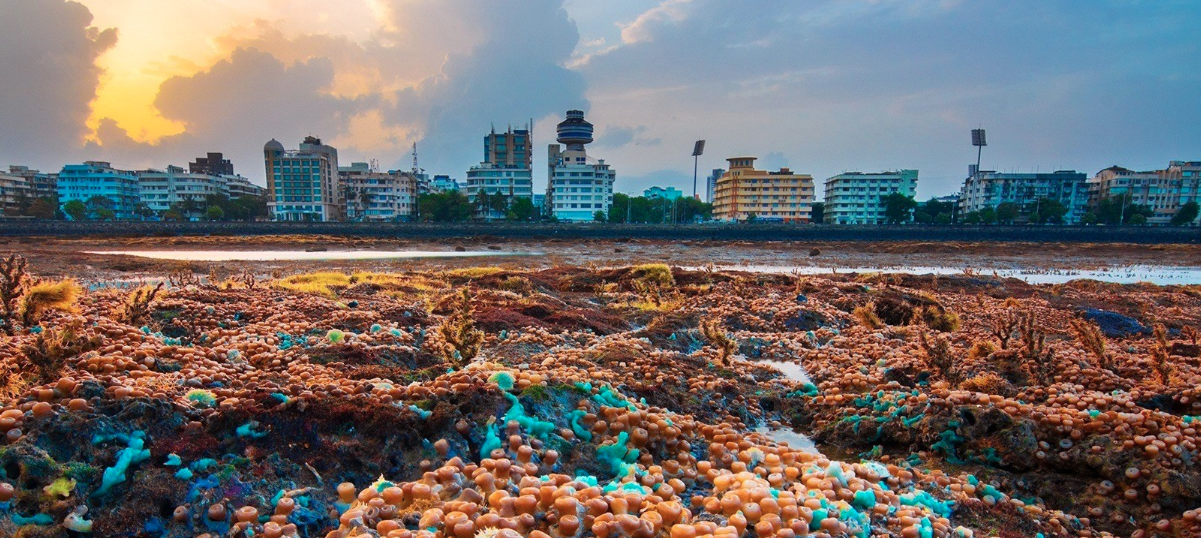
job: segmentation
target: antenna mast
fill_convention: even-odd
[[[412,149],[412,159],[413,157],[412,166],[412,174],[416,177],[420,172],[418,165],[417,145],[414,141]]]

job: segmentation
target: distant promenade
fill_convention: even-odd
[[[930,226],[924,225],[882,226],[811,225],[761,223],[757,224],[700,224],[672,225],[587,223],[583,224],[497,222],[479,223],[289,223],[267,222],[76,222],[54,221],[0,221],[0,237],[43,236],[66,238],[90,237],[323,235],[353,237],[413,239],[466,238],[589,240],[644,239],[674,241],[731,241],[890,242],[914,241],[1131,243],[1146,244],[1201,244],[1201,227],[1099,226]]]

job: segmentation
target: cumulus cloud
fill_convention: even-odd
[[[229,57],[191,76],[175,77],[162,84],[155,105],[164,117],[185,124],[185,133],[150,144],[138,144],[108,121],[97,134],[105,154],[141,157],[148,154],[171,156],[208,151],[224,151],[235,158],[235,165],[257,178],[262,144],[273,136],[289,147],[309,132],[337,145],[342,160],[378,158],[388,167],[407,165],[409,146],[418,141],[422,166],[432,172],[460,175],[481,159],[478,141],[490,124],[519,124],[587,106],[583,77],[565,66],[580,39],[560,0],[508,1],[460,0],[441,1],[377,0],[375,5],[383,24],[366,36],[287,33],[275,24],[263,21],[238,28],[213,40]]]
[[[579,40],[578,31],[562,6],[562,0],[507,0],[461,3],[473,7],[465,10],[480,42],[468,52],[450,54],[440,72],[414,87],[399,92],[389,118],[399,123],[422,122],[424,126],[420,150],[430,169],[447,170],[457,174],[482,158],[478,141],[490,123],[520,123],[554,114],[561,114],[569,108],[587,108],[584,77],[565,67]]]
[[[709,138],[709,158],[779,151],[799,171],[823,178],[847,169],[874,170],[914,166],[922,170],[921,195],[942,194],[958,187],[973,156],[964,141],[968,129],[983,125],[996,141],[984,153],[1000,169],[1075,168],[1090,172],[1118,161],[1144,167],[1162,166],[1196,147],[1198,136],[1177,119],[1197,115],[1201,104],[1183,95],[1201,92],[1201,81],[1194,72],[1201,45],[1178,39],[1190,31],[1184,21],[1201,14],[1199,8],[1182,3],[1095,2],[1086,7],[1068,3],[858,0],[731,2],[696,0],[687,3],[665,0],[623,28],[623,45],[578,63],[602,122],[652,124],[667,147],[686,146],[693,138]],[[635,174],[657,165],[650,154],[627,145],[612,151],[609,160]],[[1138,136],[1112,136],[1115,129]]]
[[[595,137],[596,139],[595,145],[599,147],[612,148],[617,148],[631,144],[647,146],[658,146],[662,141],[658,138],[652,138],[645,136],[649,129],[646,125],[628,126],[624,126],[610,125],[603,128],[600,134]]]
[[[0,0],[0,163],[26,163],[45,168],[56,166],[64,153],[79,147],[87,133],[85,123],[102,73],[95,63],[97,58],[116,43],[116,29],[100,29],[93,26],[91,12],[79,3],[60,0]]]
[[[252,49],[236,49],[229,57],[194,75],[173,77],[162,84],[154,105],[164,117],[184,125],[186,131],[151,144],[134,141],[110,120],[103,120],[96,134],[99,144],[88,149],[126,167],[175,165],[208,151],[223,151],[234,161],[235,169],[253,177],[261,177],[262,145],[274,137],[288,146],[294,146],[308,134],[330,139],[342,133],[359,105],[357,100],[335,97],[328,92],[334,81],[331,60],[318,58],[286,64],[268,53]]]

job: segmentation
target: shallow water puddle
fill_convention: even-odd
[[[799,362],[789,362],[764,360],[757,363],[759,364],[769,366],[778,370],[788,379],[800,383],[811,383],[811,380],[804,368]]]
[[[820,453],[813,441],[805,435],[797,432],[788,427],[772,428],[766,426],[762,426],[754,429],[755,432],[762,434],[774,442],[782,444],[786,444],[790,447],[807,452],[814,453]]]
[[[1130,284],[1143,282],[1161,285],[1186,285],[1201,284],[1201,267],[1189,267],[1137,265],[1092,269],[1042,269],[1024,268],[986,269],[970,267],[928,266],[844,267],[794,266],[753,264],[717,265],[715,270],[779,274],[816,275],[828,275],[834,273],[880,273],[889,274],[902,273],[918,275],[967,275],[981,277],[1015,278],[1031,284],[1054,284],[1083,279],[1122,284]],[[701,270],[699,266],[684,269]]]
[[[493,257],[524,256],[539,256],[543,253],[533,252],[467,251],[371,251],[367,250],[331,251],[255,250],[123,250],[121,251],[84,251],[88,254],[111,255],[124,255],[165,260],[222,262],[233,261],[307,261],[352,260],[406,259]]]

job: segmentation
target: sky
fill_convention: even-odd
[[[581,108],[597,130],[589,152],[617,169],[616,191],[637,192],[654,184],[692,190],[693,141],[708,140],[699,164],[701,178],[732,156],[758,156],[760,166],[813,174],[820,195],[823,179],[845,171],[920,170],[918,198],[955,192],[976,157],[968,132],[980,126],[989,132],[981,167],[1006,171],[1076,169],[1090,174],[1114,164],[1140,170],[1162,168],[1171,160],[1201,160],[1201,41],[1195,37],[1201,2],[1187,0],[754,0],[188,0],[0,0],[0,162],[54,170],[71,161],[106,160],[123,169],[164,168],[218,150],[234,161],[235,170],[263,184],[262,145],[273,138],[292,148],[310,133],[339,148],[341,162],[378,160],[383,169],[410,169],[414,142],[422,169],[459,178],[483,157],[482,138],[490,129],[534,123],[536,189],[546,184],[546,146],[567,109]]]

